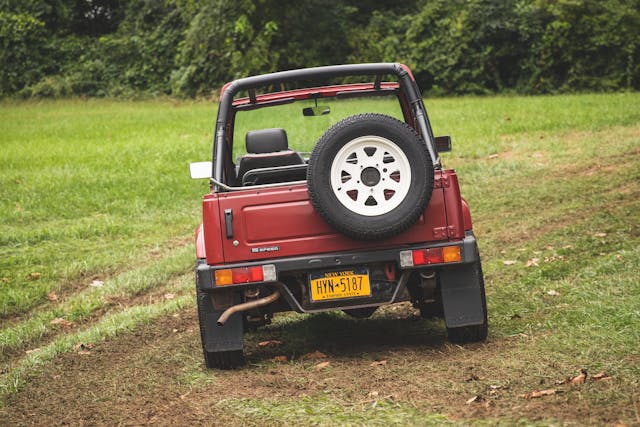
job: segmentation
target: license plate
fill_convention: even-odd
[[[363,268],[349,270],[314,273],[310,273],[311,301],[321,301],[335,299],[370,296],[371,294],[368,270]]]

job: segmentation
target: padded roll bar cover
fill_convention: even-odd
[[[270,153],[287,150],[288,148],[288,139],[285,130],[281,128],[273,128],[269,129],[265,129],[250,131],[246,133],[246,148],[248,153],[259,154],[266,153]]]

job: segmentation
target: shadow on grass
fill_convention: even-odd
[[[248,363],[259,363],[273,358],[278,355],[285,355],[290,360],[294,360],[306,354],[318,351],[334,357],[361,357],[370,354],[373,359],[378,351],[388,351],[413,349],[418,350],[436,350],[444,345],[446,334],[442,320],[426,320],[414,315],[400,316],[394,313],[377,314],[368,319],[355,319],[338,312],[328,312],[309,315],[298,315],[288,314],[271,325],[246,334],[245,350]],[[281,345],[260,347],[259,343],[268,340],[282,341]]]

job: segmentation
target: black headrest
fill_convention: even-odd
[[[258,154],[275,152],[287,150],[288,148],[288,142],[287,135],[284,129],[280,128],[274,128],[270,129],[265,129],[250,131],[246,133],[246,148],[248,153]]]

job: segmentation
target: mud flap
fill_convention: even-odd
[[[229,318],[223,326],[217,326],[217,320],[225,310],[218,310],[214,308],[212,301],[215,297],[211,294],[198,289],[198,308],[200,320],[201,335],[203,343],[203,348],[208,352],[220,352],[242,350],[244,342],[243,338],[244,328],[242,313],[236,313]],[[232,300],[228,301],[231,305],[240,303],[240,296],[236,294],[232,296]]]
[[[486,320],[486,307],[482,274],[481,268],[479,266],[479,260],[472,263],[461,265],[451,269],[444,269],[439,272],[441,291],[445,322],[447,328],[454,328],[458,327],[483,324]]]
[[[231,351],[242,350],[244,342],[243,335],[243,324],[242,313],[236,313],[229,318],[223,326],[218,326],[217,321],[222,312],[217,312],[206,313],[205,343],[204,347],[209,352]]]

